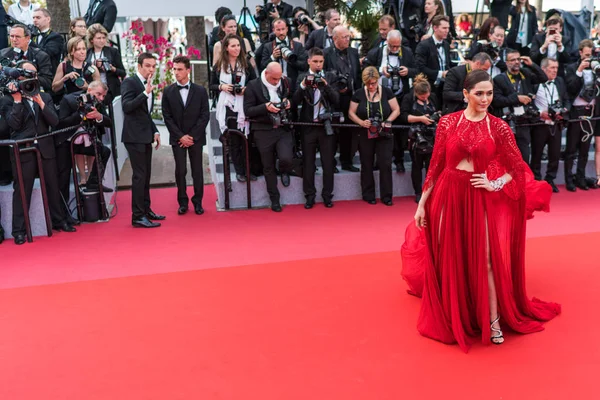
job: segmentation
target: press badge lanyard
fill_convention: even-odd
[[[365,87],[365,89],[367,96],[367,118],[371,118],[371,113],[370,108],[371,100],[369,99],[368,92],[368,91]],[[383,120],[383,113],[382,106],[381,97],[380,95],[379,104],[379,108],[381,117]],[[379,95],[379,87],[376,92],[371,98],[372,100],[378,93]]]

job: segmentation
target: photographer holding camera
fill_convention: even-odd
[[[559,65],[558,75],[562,77],[564,76],[564,66],[570,62],[569,54],[563,43],[563,38],[561,34],[563,30],[563,19],[557,16],[553,16],[546,21],[545,26],[545,31],[534,36],[531,43],[530,57],[536,64],[540,64],[543,58],[548,58],[558,61]]]
[[[33,15],[34,11],[40,8],[40,4],[35,4],[30,0],[18,0],[8,7],[7,15],[11,17],[25,25],[33,25]]]
[[[284,77],[280,63],[272,62],[267,65],[260,78],[249,82],[244,93],[244,112],[247,117],[252,119],[251,128],[255,142],[260,153],[267,189],[271,202],[272,211],[281,212],[280,195],[277,185],[277,178],[275,166],[275,152],[278,154],[282,185],[287,188],[290,184],[290,178],[289,174],[292,168],[293,154],[293,137],[289,128],[283,124],[288,120],[289,110],[293,107],[290,101],[291,93],[291,86],[288,78]]]
[[[219,59],[211,71],[210,90],[218,92],[219,94],[215,117],[222,133],[227,129],[237,129],[249,134],[248,124],[244,112],[244,94],[249,82],[256,79],[256,74],[253,68],[249,65],[241,44],[241,37],[234,35],[229,35],[222,41],[222,50]],[[243,139],[239,135],[231,134],[229,142],[229,146],[231,157],[236,173],[236,179],[240,182],[246,182],[246,158]],[[237,121],[228,121],[228,117],[234,117]],[[252,174],[251,179],[257,180]]]
[[[49,11],[43,7],[34,11],[33,20],[34,26],[38,28],[40,32],[34,39],[31,45],[44,51],[50,58],[52,67],[52,71],[55,71],[61,59],[65,43],[63,37],[58,32],[53,32],[50,27],[51,21],[51,15]]]
[[[330,208],[334,206],[332,201],[334,184],[334,161],[336,143],[333,129],[330,123],[340,121],[339,117],[342,113],[338,113],[338,118],[334,122],[334,110],[339,100],[339,93],[328,84],[334,78],[329,74],[325,76],[323,72],[324,60],[323,50],[315,47],[308,52],[308,61],[309,69],[308,73],[299,77],[300,84],[293,97],[294,104],[301,105],[300,122],[323,122],[324,126],[320,127],[311,126],[301,127],[303,156],[303,188],[306,199],[305,208],[310,209],[314,206],[316,194],[315,181],[316,166],[315,166],[317,146],[320,152],[321,165],[323,169],[323,185],[322,196],[325,207]]]
[[[537,86],[534,103],[540,112],[540,117],[547,125],[532,126],[531,139],[531,146],[532,150],[530,166],[536,180],[542,180],[541,169],[542,156],[544,147],[548,144],[548,163],[544,179],[549,183],[555,193],[560,192],[554,182],[557,176],[561,147],[563,119],[568,118],[568,97],[566,84],[562,78],[557,76],[559,67],[558,60],[544,58],[541,63],[541,67],[549,80]]]
[[[39,92],[39,85],[32,85],[32,91],[25,92],[21,86],[12,82],[7,87],[11,94],[0,99],[0,115],[7,123],[11,131],[11,139],[15,140],[32,138],[49,133],[50,127],[56,127],[59,121],[50,94]],[[20,157],[27,208],[29,209],[35,179],[37,175],[38,167],[42,169],[45,177],[45,186],[52,223],[52,229],[67,232],[75,232],[76,230],[72,225],[68,223],[60,200],[57,178],[56,153],[53,137],[48,137],[23,146],[26,147],[36,146],[41,154],[42,165],[38,166],[36,154],[32,152],[22,153]],[[13,197],[13,218],[12,233],[15,244],[20,245],[25,243],[25,237],[26,233],[24,211],[22,205],[19,182],[15,178]],[[20,64],[23,69],[33,73],[37,72],[35,66],[28,60]],[[15,159],[11,156],[14,171],[16,170]],[[18,81],[26,80],[25,76],[21,76]]]
[[[482,70],[486,71],[490,69],[492,62],[491,58],[486,52],[482,52],[476,54],[472,59],[465,64],[451,68],[448,72],[444,86],[443,93],[443,113],[444,115],[465,109],[467,105],[464,94],[463,94],[464,82],[468,73],[474,70]]]
[[[52,86],[53,72],[50,57],[43,51],[37,48],[30,46],[31,32],[27,26],[20,24],[14,24],[10,30],[10,36],[11,48],[7,48],[0,51],[0,63],[4,66],[15,66],[20,60],[27,60],[35,66],[40,84],[45,92],[51,92]]]
[[[590,39],[580,41],[579,48],[580,61],[566,66],[567,89],[573,102],[570,112],[570,119],[598,117],[599,113],[598,101],[600,69],[600,60],[592,56],[594,45]],[[588,190],[589,186],[585,178],[585,172],[587,165],[592,136],[598,138],[600,134],[596,128],[597,121],[582,120],[581,122],[573,122],[568,125],[564,165],[566,189],[573,192],[578,188]],[[577,156],[576,174],[573,176],[573,163]]]
[[[293,7],[286,3],[281,0],[271,0],[271,2],[266,4],[266,6],[256,5],[256,13],[254,17],[257,23],[261,24],[260,23],[264,21],[269,21],[269,31],[273,30],[273,25],[274,21],[278,19],[283,19],[284,21],[293,20]]]
[[[348,112],[351,120],[361,127],[359,135],[359,147],[361,166],[361,187],[363,200],[371,204],[376,204],[375,184],[373,170],[375,155],[377,159],[377,164],[379,168],[380,180],[380,196],[383,203],[387,206],[392,206],[393,186],[392,173],[393,137],[391,130],[392,123],[400,114],[400,108],[394,95],[390,89],[379,84],[379,74],[375,67],[369,66],[362,73],[362,81],[365,86],[354,93]]]
[[[315,30],[309,34],[309,36],[306,42],[305,49],[307,51],[314,47],[318,47],[324,50],[333,46],[333,37],[335,28],[341,25],[341,19],[339,11],[333,9],[329,9],[324,13],[325,26],[324,28]]]
[[[237,35],[244,50],[244,56],[247,57],[249,64],[256,69],[258,68],[252,50],[252,46],[249,40],[238,35],[239,30],[238,25],[233,15],[226,15],[221,19],[219,38],[221,39],[214,44],[213,51],[213,58],[212,60],[213,66],[218,62],[222,52],[222,44],[224,39],[228,36],[233,35]]]
[[[105,104],[110,104],[114,98],[120,95],[121,80],[125,78],[127,74],[123,65],[121,54],[118,48],[107,46],[108,31],[100,24],[94,24],[87,30],[87,37],[90,47],[87,51],[86,61],[96,67],[100,74],[100,79],[108,88],[108,92],[104,100]]]
[[[492,61],[492,65],[488,72],[491,75],[492,79],[506,71],[507,67],[505,62],[507,49],[504,44],[505,34],[505,29],[499,25],[491,27],[487,40],[480,40],[474,43],[470,50],[469,54],[471,59],[477,54],[484,52],[490,56]]]
[[[310,34],[314,31],[323,28],[317,23],[312,19],[311,19],[307,10],[301,7],[295,7],[293,11],[293,16],[294,16],[292,33],[291,36],[293,40],[298,42],[304,46],[306,43]]]
[[[411,178],[416,198],[418,204],[422,195],[423,167],[427,170],[432,156],[435,136],[435,132],[440,115],[438,104],[435,94],[431,93],[431,87],[425,75],[420,73],[413,81],[413,85],[409,93],[404,97],[400,108],[401,112],[399,119],[400,124],[411,124],[408,135],[409,137],[409,148],[411,153],[412,163],[412,167]]]
[[[536,92],[534,86],[546,82],[547,77],[543,70],[527,56],[521,56],[518,50],[508,49],[506,62],[508,67],[507,73],[494,77],[494,93],[492,105],[496,110],[498,116],[508,115],[514,133],[517,145],[525,162],[529,164],[530,158],[531,127],[518,125],[539,121],[539,112],[532,102]]]
[[[98,171],[97,161],[92,162],[90,175],[85,184],[85,188],[92,191],[97,190],[102,182],[108,161],[111,153],[109,148],[101,143],[105,128],[110,128],[112,123],[102,104],[108,91],[107,85],[99,81],[93,81],[87,88],[85,92],[76,92],[65,95],[60,103],[59,128],[64,128],[84,123],[74,134],[85,133],[77,138],[73,149],[75,154],[91,156],[95,161],[96,149],[100,158],[101,170]],[[70,201],[70,182],[72,166],[71,147],[71,139],[74,135],[73,131],[55,135],[58,178],[58,186],[65,205]],[[103,191],[107,193],[113,192],[113,189],[103,186]],[[69,218],[70,211],[67,207],[66,212]],[[80,181],[80,187],[84,185]]]
[[[299,72],[304,72],[308,69],[307,62],[307,55],[301,43],[295,41],[291,41],[288,37],[288,27],[285,20],[281,19],[276,19],[272,24],[275,40],[269,43],[263,43],[265,47],[262,60],[261,70],[264,70],[270,62],[277,62],[281,65],[284,76],[290,79],[292,87],[296,87],[296,82]]]
[[[396,30],[396,24],[393,15],[383,15],[378,22],[378,34],[375,40],[370,44],[369,48],[369,52],[373,51],[378,48],[383,48],[386,44],[388,39],[388,35],[391,31]]]
[[[76,37],[69,40],[67,45],[68,53],[67,59],[62,62],[57,69],[52,86],[53,92],[58,93],[64,89],[65,95],[83,90],[87,90],[88,84],[93,81],[100,81],[100,75],[97,69],[91,64],[86,62],[87,50],[85,40],[79,37]]]

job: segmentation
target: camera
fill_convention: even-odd
[[[273,103],[273,106],[279,109],[280,111],[276,113],[269,113],[274,129],[278,128],[289,122],[287,107],[289,103],[288,100],[283,100],[279,103]]]
[[[433,120],[436,125],[439,121],[442,115],[441,111],[437,111],[435,112],[429,116],[429,119]],[[435,125],[430,125],[434,127],[435,130]]]
[[[392,85],[391,89],[393,93],[397,93],[400,89],[400,84],[401,80],[400,73],[400,66],[393,67],[389,65],[387,70],[390,75],[390,78]]]
[[[281,57],[287,59],[288,62],[295,62],[297,57],[293,52],[287,45],[284,44],[280,44],[276,47],[280,50],[281,54]]]
[[[557,101],[556,101],[552,104],[548,106],[548,116],[549,116],[551,120],[555,121],[563,118],[563,116],[567,114],[568,110],[563,106],[561,101],[559,100]]]
[[[339,92],[344,92],[349,89],[350,90],[352,90],[353,85],[351,81],[350,75],[349,73],[343,74],[342,74],[337,71],[332,71],[332,74],[336,76],[335,85],[337,88]]]
[[[233,77],[233,88],[234,94],[239,95],[243,94],[243,90],[244,90],[243,86],[241,85],[242,73],[243,72],[237,71],[236,72]]]
[[[409,31],[413,33],[416,37],[421,37],[426,33],[423,25],[420,18],[418,14],[414,14],[408,17],[409,24]]]
[[[499,50],[498,45],[497,43],[493,41],[490,42],[483,40],[477,42],[481,44],[481,52],[483,52],[489,55],[492,59],[492,60],[496,59],[499,55]]]
[[[368,138],[387,137],[391,137],[392,135],[391,129],[384,126],[384,122],[381,115],[378,110],[373,116],[369,118],[371,125],[368,129]]]
[[[78,111],[83,119],[86,115],[94,110],[94,109],[99,110],[102,106],[102,102],[97,99],[92,95],[88,93],[83,93],[76,97],[78,105]]]
[[[333,112],[327,111],[319,115],[319,121],[323,122],[325,130],[327,136],[331,136],[335,133],[332,126],[332,123],[344,123],[345,120],[342,112]]]
[[[40,86],[36,72],[19,68],[3,67],[0,71],[0,91],[4,94],[20,93],[25,96],[32,97],[40,93]],[[8,89],[9,84],[14,84],[15,89]],[[19,80],[22,76],[25,80]]]
[[[14,26],[16,24],[25,25],[28,29],[30,32],[32,40],[34,36],[38,36],[40,33],[39,29],[34,25],[30,25],[24,24],[21,22],[8,15],[5,15],[5,24],[10,27]]]
[[[310,74],[306,76],[305,81],[307,87],[310,87],[314,89],[319,89],[324,87],[325,83],[322,76],[320,75],[314,75]]]
[[[435,134],[436,128],[433,124],[428,126],[421,123],[411,125],[408,136],[412,143],[413,150],[419,154],[430,154],[433,152],[433,148],[435,139]]]
[[[107,72],[111,70],[111,64],[109,60],[105,57],[100,57],[95,60],[96,65],[98,69],[102,72]]]
[[[309,18],[306,14],[302,13],[295,18],[294,22],[297,26],[300,25],[307,25],[310,23]]]

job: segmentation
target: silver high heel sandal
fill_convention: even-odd
[[[490,339],[493,344],[499,345],[503,343],[504,341],[502,330],[497,328],[494,328],[494,324],[498,322],[499,322],[500,317],[498,316],[495,320],[491,322],[491,324],[490,328],[492,332],[497,333],[497,334],[492,335]]]

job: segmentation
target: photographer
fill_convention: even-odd
[[[481,42],[486,42],[490,41],[490,37],[495,26],[507,26],[499,24],[498,18],[490,17],[484,20],[481,26],[477,35],[474,35],[475,38],[472,42],[469,51],[469,58],[473,56],[480,51]]]
[[[23,94],[23,88],[17,88],[14,83],[10,83],[7,89],[11,92],[10,96],[5,96],[0,99],[0,115],[7,123],[11,130],[11,139],[17,140],[31,138],[48,133],[51,126],[55,127],[59,121],[50,95],[46,93],[39,93],[39,89]],[[53,137],[38,140],[36,144],[31,143],[23,146],[27,147],[36,146],[41,153],[42,165],[38,166],[36,154],[32,152],[22,153],[20,157],[27,208],[29,209],[35,179],[37,175],[38,167],[42,169],[45,179],[45,186],[53,229],[68,232],[76,232],[75,228],[67,222],[60,200],[60,194],[58,188],[57,177],[56,154]],[[26,230],[24,212],[21,199],[21,188],[17,179],[15,179],[13,197],[13,213],[12,234],[15,244],[20,245],[25,243]],[[35,66],[29,61],[21,63],[22,68],[33,73],[37,72]],[[16,170],[15,159],[11,156],[14,171]],[[21,76],[18,81],[25,81],[25,77]]]
[[[222,42],[224,38],[230,35],[237,35],[239,30],[238,25],[233,15],[227,15],[222,18],[220,26],[221,30],[219,34],[220,40],[216,42],[213,48],[213,67],[218,62],[222,52]],[[258,67],[255,61],[250,41],[246,38],[239,37],[244,47],[244,56],[248,58],[250,64],[255,70]]]
[[[442,94],[444,82],[447,72],[451,68],[450,53],[450,47],[447,39],[450,26],[448,17],[439,15],[434,17],[432,22],[433,30],[433,35],[429,38],[420,42],[417,46],[415,54],[416,63],[421,72],[427,76],[437,98],[442,98]]]
[[[256,79],[255,71],[248,63],[245,53],[240,46],[241,38],[235,35],[231,35],[226,37],[222,43],[222,50],[219,59],[211,71],[210,90],[219,93],[215,116],[222,133],[227,129],[237,129],[248,134],[248,127],[244,110],[244,94],[249,82]],[[237,135],[231,134],[229,144],[230,151],[236,174],[236,179],[240,182],[246,182],[246,159],[243,139]],[[234,117],[237,121],[228,121],[228,117]],[[257,180],[252,174],[251,179]]]
[[[333,40],[334,30],[336,27],[341,25],[341,20],[340,13],[334,9],[329,9],[324,13],[325,24],[324,28],[316,30],[309,34],[309,36],[306,42],[305,49],[307,51],[314,47],[318,47],[324,50],[333,46]]]
[[[493,63],[490,57],[487,53],[483,52],[475,55],[471,61],[467,61],[467,63],[450,69],[448,72],[444,86],[443,93],[443,115],[466,109],[465,97],[463,92],[464,82],[468,73],[474,70],[481,70],[488,71]]]
[[[93,81],[88,87],[85,93],[77,92],[65,95],[60,103],[59,129],[74,126],[83,122],[84,126],[78,129],[74,134],[86,133],[75,139],[74,153],[84,155],[91,156],[91,170],[87,183],[80,182],[80,187],[84,186],[89,190],[97,190],[103,179],[107,164],[110,157],[110,149],[102,144],[102,136],[107,128],[111,128],[111,120],[102,105],[108,90],[105,84],[99,81]],[[70,182],[72,166],[71,147],[71,139],[74,135],[73,130],[55,136],[58,178],[58,186],[65,205],[69,203],[70,195]],[[100,175],[95,160],[97,147],[99,157],[102,166]],[[109,193],[114,191],[103,185],[103,191]],[[71,212],[67,207],[67,217]]]
[[[471,47],[470,54],[471,60],[477,54],[483,52],[487,53],[491,57],[492,65],[489,71],[492,79],[506,71],[507,67],[505,62],[506,58],[506,47],[504,46],[505,34],[505,29],[501,26],[497,25],[492,27],[489,33],[487,40],[480,40],[474,43],[474,46]]]
[[[294,28],[291,35],[293,40],[298,42],[304,46],[306,43],[310,34],[314,31],[320,29],[324,28],[318,24],[312,19],[311,19],[307,10],[301,7],[296,7],[293,11],[294,20],[293,22]]]
[[[34,11],[40,8],[40,4],[35,4],[30,0],[18,0],[8,7],[7,15],[11,17],[25,25],[33,25],[33,15]]]
[[[547,82],[547,78],[543,70],[527,56],[521,56],[517,50],[508,49],[506,63],[508,68],[507,73],[494,77],[494,95],[492,104],[498,116],[508,115],[515,137],[517,145],[526,163],[530,162],[531,126],[521,126],[518,124],[526,124],[539,119],[539,111],[532,103],[532,97],[536,97],[534,85]]]
[[[541,169],[542,156],[544,147],[548,144],[548,163],[544,179],[549,183],[555,193],[560,192],[554,182],[557,176],[560,155],[563,124],[562,120],[567,118],[568,98],[566,85],[563,79],[557,76],[559,66],[556,60],[544,58],[541,63],[541,67],[549,80],[545,83],[538,85],[534,102],[540,113],[540,117],[547,125],[532,126],[532,143],[531,168],[536,180],[542,180]]]
[[[593,117],[600,115],[598,111],[598,92],[599,88],[598,79],[600,72],[598,65],[599,59],[592,60],[594,45],[592,41],[587,39],[580,42],[579,49],[580,60],[566,67],[567,89],[573,101],[570,113],[570,119]],[[573,192],[578,188],[585,190],[589,188],[585,176],[591,142],[593,134],[597,138],[599,134],[596,128],[597,121],[582,121],[578,123],[574,121],[568,125],[564,165],[566,189]],[[573,175],[574,158],[577,158],[576,175]]]
[[[264,70],[270,62],[277,62],[281,65],[284,76],[290,79],[292,87],[296,87],[296,82],[299,72],[303,72],[307,70],[307,55],[301,43],[295,41],[291,41],[288,37],[288,28],[285,20],[281,19],[276,19],[272,25],[275,38],[272,42],[263,44],[265,47],[262,60],[261,70]]]
[[[38,73],[38,78],[41,86],[46,92],[50,92],[52,88],[52,84],[53,72],[50,57],[42,50],[29,46],[31,37],[31,32],[27,26],[20,24],[14,24],[10,30],[10,34],[11,48],[7,48],[0,51],[0,60],[7,62],[9,66],[15,66],[20,60],[27,60],[35,66]]]
[[[380,180],[380,196],[383,203],[387,206],[392,206],[393,187],[392,172],[393,136],[391,129],[392,123],[400,114],[400,108],[396,99],[390,89],[379,85],[379,74],[375,67],[367,67],[362,73],[362,80],[365,87],[356,91],[353,95],[348,114],[351,120],[362,127],[359,134],[359,148],[361,164],[361,187],[363,200],[371,204],[376,204],[375,184],[373,170],[375,155],[377,158],[377,164],[379,168]]]
[[[291,88],[289,80],[283,76],[280,64],[272,61],[263,71],[260,78],[249,83],[244,94],[244,112],[247,117],[253,119],[251,126],[255,141],[261,157],[267,189],[271,202],[271,209],[276,212],[281,212],[280,195],[277,185],[277,177],[275,167],[275,152],[278,154],[282,185],[286,187],[290,185],[290,178],[289,173],[292,169],[293,149],[293,136],[288,127],[282,124],[287,120],[287,114],[292,107],[290,100],[291,94]]]
[[[60,64],[53,81],[52,88],[55,93],[60,93],[64,88],[65,94],[69,94],[83,90],[87,90],[88,84],[93,81],[100,81],[100,75],[97,69],[91,64],[86,62],[87,50],[85,42],[82,38],[77,37],[69,40],[67,45],[68,53],[68,58]]]
[[[55,71],[61,59],[65,44],[62,35],[56,32],[53,32],[50,27],[51,21],[51,14],[46,8],[41,8],[34,11],[33,20],[34,26],[38,28],[40,32],[34,39],[32,42],[32,46],[43,50],[50,58],[52,67],[52,71]]]
[[[334,110],[339,100],[339,93],[327,83],[334,80],[332,76],[323,74],[324,58],[323,51],[315,47],[308,52],[308,61],[309,69],[308,73],[299,77],[300,84],[293,97],[294,104],[301,105],[300,122],[324,122],[324,127],[301,127],[303,156],[303,188],[306,199],[305,208],[309,209],[314,206],[316,194],[315,181],[316,166],[315,166],[317,146],[320,152],[321,165],[323,169],[323,185],[322,196],[325,207],[329,208],[333,207],[334,170],[335,142],[334,132],[332,126]]]
[[[120,95],[121,80],[126,77],[126,72],[122,61],[121,54],[118,48],[106,46],[108,34],[107,30],[101,24],[95,24],[90,26],[87,32],[87,39],[90,45],[87,51],[86,60],[89,64],[94,65],[99,72],[101,81],[108,86],[108,92],[104,101],[106,104],[110,104],[114,98]]]
[[[425,75],[420,74],[413,80],[413,85],[409,93],[404,97],[400,108],[401,112],[399,119],[399,124],[410,124],[409,135],[409,148],[411,153],[412,163],[411,179],[415,193],[417,204],[420,200],[422,195],[422,171],[424,167],[427,171],[433,150],[437,122],[432,119],[435,115],[439,120],[438,104],[434,94],[431,93],[431,87]]]
[[[254,17],[257,23],[261,24],[260,23],[264,21],[268,21],[269,23],[268,29],[270,32],[273,28],[272,23],[278,19],[283,19],[284,21],[293,20],[293,7],[286,3],[281,0],[271,0],[271,2],[266,4],[266,6],[256,5],[256,13]]]
[[[393,16],[389,15],[383,15],[378,22],[378,32],[379,34],[374,41],[370,44],[369,48],[369,52],[370,52],[378,48],[382,48],[387,44],[388,35],[392,30],[396,30],[396,26],[395,21]]]
[[[219,7],[215,12],[215,21],[217,26],[214,27],[209,36],[209,53],[213,55],[213,49],[215,44],[220,41],[224,38],[223,32],[221,26],[221,22],[223,18],[228,15],[234,15],[230,8],[224,7]],[[251,51],[255,51],[255,45],[250,31],[245,25],[239,24],[235,33],[242,38],[248,39],[251,47]]]
[[[563,19],[559,17],[555,16],[546,21],[545,27],[546,27],[545,31],[534,36],[531,44],[530,57],[536,64],[540,64],[543,58],[547,58],[557,60],[559,64],[559,68],[558,72],[559,76],[564,77],[564,66],[570,62],[570,58],[563,43],[563,38],[561,34],[563,30]]]

